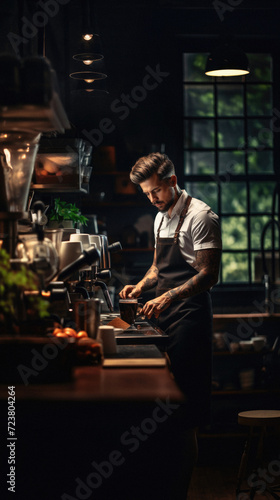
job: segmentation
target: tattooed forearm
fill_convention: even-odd
[[[214,285],[213,281],[209,275],[206,275],[202,272],[192,278],[182,285],[167,292],[172,300],[178,300],[192,296],[200,293],[209,289]]]
[[[209,289],[217,282],[218,278],[220,262],[221,252],[219,249],[207,249],[207,250],[196,251],[196,259],[193,266],[198,272],[198,274],[189,279],[187,282],[171,290],[166,293],[171,300],[178,300],[198,294]]]
[[[158,271],[157,267],[153,264],[147,272],[144,277],[139,283],[138,286],[140,286],[142,291],[144,291],[148,290],[152,288],[157,284],[158,278]]]

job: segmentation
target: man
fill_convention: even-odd
[[[142,280],[135,285],[127,285],[120,292],[120,298],[139,297],[143,292],[156,286],[156,298],[146,302],[142,311],[149,319],[155,316],[158,326],[171,337],[167,352],[171,363],[171,369],[178,384],[186,395],[186,406],[181,414],[184,428],[191,430],[208,421],[210,412],[211,369],[212,321],[212,310],[209,290],[217,283],[219,271],[222,244],[218,216],[203,202],[192,197],[178,186],[173,164],[166,154],[153,153],[138,160],[130,172],[130,178],[133,183],[139,185],[150,201],[159,211],[155,219],[154,229],[155,237],[155,249],[153,263]],[[189,439],[193,439],[194,433],[188,432]]]

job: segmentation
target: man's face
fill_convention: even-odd
[[[172,175],[169,179],[160,180],[158,174],[154,173],[149,179],[139,184],[143,192],[149,199],[152,204],[157,207],[160,212],[165,212],[169,210],[175,204],[177,200],[175,187],[177,182],[177,179],[175,175]]]

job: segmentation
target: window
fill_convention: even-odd
[[[254,283],[262,278],[256,267],[260,261],[261,237],[262,229],[271,216],[273,193],[275,182],[273,163],[273,101],[272,58],[270,54],[248,54],[250,62],[251,72],[247,77],[210,78],[204,74],[207,53],[183,53],[184,154],[184,171],[185,187],[193,196],[203,200],[220,216],[223,241],[223,252],[220,279],[221,284],[238,283]],[[271,234],[267,234],[265,248],[271,250]]]

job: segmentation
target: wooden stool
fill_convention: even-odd
[[[275,479],[280,478],[280,454],[271,462],[267,465],[265,471],[263,468],[263,443],[267,427],[271,426],[280,427],[280,411],[276,410],[255,410],[251,411],[245,411],[238,414],[238,424],[249,427],[249,433],[246,441],[239,468],[237,481],[236,498],[238,500],[245,497],[239,494],[242,492],[249,492],[249,498],[254,499],[256,492],[268,492],[274,499],[280,499],[280,496],[274,492],[280,492],[280,484],[274,485]],[[254,468],[248,476],[248,484],[250,488],[246,490],[241,490],[241,486],[242,482],[245,478],[248,461],[249,453],[251,446],[253,435],[254,427],[259,427],[260,431]],[[277,472],[273,467],[277,466]],[[249,482],[251,477],[251,485]]]

